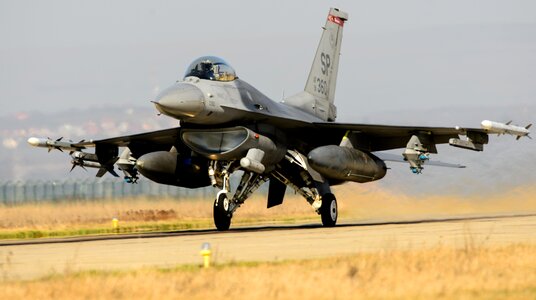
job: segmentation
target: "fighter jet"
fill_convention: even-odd
[[[159,113],[180,120],[180,127],[107,139],[69,142],[47,138],[31,138],[27,141],[34,146],[70,151],[73,166],[99,168],[98,177],[108,172],[117,176],[114,170],[115,164],[122,171],[126,182],[135,183],[141,175],[158,183],[189,188],[212,186],[218,189],[213,204],[214,224],[218,230],[228,230],[234,213],[266,181],[268,185],[267,208],[282,204],[287,187],[302,195],[321,218],[322,224],[327,227],[335,226],[338,218],[337,200],[330,188],[348,181],[364,183],[382,179],[387,171],[385,160],[407,162],[412,173],[420,174],[425,164],[453,167],[462,166],[429,161],[430,154],[437,153],[436,145],[446,143],[456,147],[477,151],[483,151],[483,145],[488,143],[488,135],[497,132],[478,128],[402,126],[336,123],[337,111],[334,101],[343,29],[348,20],[348,14],[333,7],[329,12],[304,90],[281,101],[274,101],[240,78],[232,67],[223,59],[212,56],[202,56],[188,66],[183,78],[159,94],[153,102]],[[381,150],[403,149],[401,156],[377,153]],[[83,152],[89,148],[94,148],[94,153]]]

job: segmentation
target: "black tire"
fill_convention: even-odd
[[[324,227],[334,227],[336,224],[338,216],[338,212],[337,203],[335,196],[331,193],[327,193],[322,196],[322,205],[320,208],[320,212],[322,223]]]
[[[220,193],[214,203],[213,210],[213,215],[214,223],[218,231],[224,231],[229,230],[231,222],[232,215],[227,211],[228,207],[228,201],[226,193]],[[226,200],[227,202],[227,208],[226,205]]]

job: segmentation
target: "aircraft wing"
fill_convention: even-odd
[[[453,146],[478,151],[483,151],[480,147],[489,141],[486,130],[475,128],[443,127],[403,126],[364,124],[351,124],[323,122],[321,123],[314,123],[315,127],[322,132],[322,136],[332,137],[340,140],[341,137],[350,133],[353,140],[352,142],[361,149],[371,151],[380,151],[401,148],[405,148],[413,135],[419,137],[422,143],[428,146],[428,152],[433,153],[438,153],[434,145],[448,143]],[[459,135],[468,136],[468,141],[463,140],[459,143]],[[333,143],[333,140],[328,143]]]
[[[114,171],[114,165],[118,165],[125,174],[125,179],[128,182],[136,182],[138,178],[134,169],[134,162],[129,160],[130,155],[137,158],[146,153],[157,151],[169,151],[172,146],[180,147],[180,127],[161,130],[98,140],[81,141],[76,143],[72,142],[64,142],[60,139],[56,140],[47,139],[31,138],[28,142],[34,146],[45,147],[50,149],[69,150],[72,158],[73,170],[75,166],[98,168],[97,177],[102,177],[107,171],[116,177],[120,176]],[[90,147],[95,147],[95,154],[80,151]],[[119,157],[119,147],[128,147],[128,151],[126,150]]]
[[[305,136],[310,135],[309,141],[316,140],[311,144],[338,144],[343,136],[350,134],[354,142],[358,148],[372,152],[401,148],[405,148],[412,136],[419,136],[422,143],[428,145],[428,152],[437,153],[434,145],[452,142],[452,139],[456,139],[461,135],[466,135],[472,140],[476,139],[477,144],[487,144],[487,133],[484,129],[449,127],[429,127],[362,124],[351,124],[326,122],[309,124],[301,122],[294,130],[301,133]],[[39,146],[53,148],[58,147],[64,149],[82,149],[92,147],[128,147],[134,152],[144,152],[162,150],[168,150],[180,140],[181,127],[167,129],[137,134],[115,137],[106,139],[82,141],[75,143],[70,143],[54,141],[39,141]],[[482,151],[473,147],[461,147],[473,150]],[[454,146],[461,146],[450,143]]]
[[[157,151],[170,151],[172,146],[181,147],[179,135],[180,135],[181,127],[161,130],[98,140],[83,140],[79,142],[65,141],[61,138],[55,140],[48,138],[40,138],[32,137],[28,139],[28,143],[33,146],[47,148],[50,150],[68,151],[72,158],[73,170],[75,166],[95,168],[100,169],[96,176],[101,177],[107,172],[117,177],[118,175],[114,170],[114,164],[123,165],[122,170],[128,172],[133,167],[133,163],[128,160],[130,155],[137,158],[146,153]],[[119,147],[128,147],[128,150],[124,157],[119,155]],[[82,152],[85,148],[95,147],[95,153]],[[137,178],[136,176],[130,176],[134,183]]]
[[[137,134],[123,136],[99,140],[82,141],[78,143],[71,144],[75,147],[79,147],[83,148],[88,147],[94,147],[99,144],[105,144],[112,145],[120,147],[124,147],[128,146],[132,144],[137,144],[150,143],[158,145],[173,145],[179,137],[180,132],[181,128],[176,126],[176,128],[172,128],[161,130]]]
[[[426,147],[428,153],[437,153],[435,145],[448,143],[452,146],[476,151],[483,151],[483,145],[488,143],[488,134],[493,133],[487,130],[479,128],[445,127],[405,126],[324,122],[311,122],[305,118],[296,119],[271,113],[267,111],[263,112],[250,111],[242,115],[244,121],[264,122],[273,124],[281,128],[304,141],[312,148],[325,145],[335,145],[340,143],[342,137],[350,133],[354,147],[371,152],[402,148],[406,147],[412,136],[418,136],[420,140]],[[236,114],[244,112],[231,107],[224,107],[227,112]],[[464,140],[459,139],[460,135],[468,137]]]

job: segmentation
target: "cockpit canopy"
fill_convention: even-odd
[[[233,68],[222,59],[217,57],[211,56],[204,56],[199,58],[192,62],[185,73],[185,77],[192,76],[199,77],[197,78],[217,81],[232,81],[237,78],[236,74]]]

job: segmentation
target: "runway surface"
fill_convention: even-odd
[[[302,259],[343,255],[359,252],[390,250],[416,249],[443,246],[454,247],[500,245],[516,243],[536,243],[536,215],[496,216],[399,221],[346,221],[334,228],[324,228],[316,224],[308,224],[285,226],[236,228],[226,232],[218,232],[211,230],[199,230],[165,233],[45,240],[14,242],[0,241],[0,274],[4,280],[33,279],[53,274],[60,274],[88,270],[125,270],[151,266],[170,267],[182,264],[200,264],[202,260],[199,252],[202,244],[207,241],[212,245],[214,263],[238,261],[274,261],[290,259]]]

